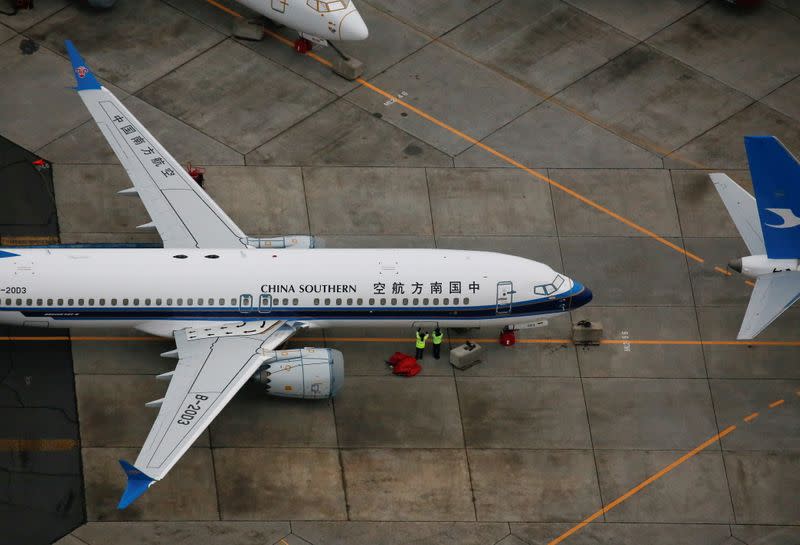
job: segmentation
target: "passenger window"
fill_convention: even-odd
[[[280,306],[280,299],[276,298],[273,301],[273,306]]]
[[[419,298],[413,298],[413,300],[412,304],[415,306],[417,306],[419,303]]]
[[[52,306],[53,304],[53,300],[51,299],[47,299],[47,306]]]
[[[458,305],[459,303],[459,298],[455,298],[454,297],[453,302],[454,305]]]
[[[439,300],[438,298],[434,298],[433,301],[433,305],[437,305],[439,304]]]
[[[380,301],[380,305],[385,307],[387,299],[385,298],[381,298]]]
[[[105,299],[100,299],[99,301],[99,305],[101,306],[105,306]]]
[[[336,298],[336,305],[339,306],[342,304],[342,299],[340,298]]]
[[[203,306],[204,300],[203,298],[199,298],[197,301],[197,305],[199,306]]]
[[[403,298],[402,303],[405,306],[407,306],[409,302],[409,299],[407,298]]]
[[[111,304],[112,306],[116,306],[117,304],[117,299],[113,298],[111,300]]]
[[[17,299],[16,302],[16,306],[22,306],[22,301],[21,299]]]
[[[289,300],[288,298],[284,298],[283,300],[283,304],[284,306],[288,306],[289,304]]]
[[[373,306],[375,303],[375,299],[373,298],[369,298],[368,304],[371,306]]]
[[[225,301],[224,298],[220,298],[219,301],[219,306],[223,306],[225,305]]]
[[[84,299],[78,299],[78,306],[83,306],[84,304]]]
[[[58,299],[57,304],[59,306],[63,306],[64,302],[64,300],[62,299]]]
[[[139,306],[140,302],[141,301],[137,298],[136,297],[133,301],[134,306]]]
[[[427,306],[429,302],[429,299],[427,298],[423,298],[422,302],[423,306]]]
[[[314,305],[317,306],[320,304],[320,300],[319,298],[315,298],[314,301]]]
[[[449,305],[449,298],[444,298],[443,300],[443,304],[445,305]]]
[[[172,306],[173,304],[173,300],[172,298],[168,298],[166,302],[168,306]]]
[[[361,305],[363,304],[363,300],[362,298],[358,298],[356,302],[356,304],[360,306]]]
[[[392,298],[391,301],[391,305],[394,306],[397,304],[397,298]]]
[[[297,298],[293,298],[292,303],[295,307],[296,306],[299,304],[299,299]]]
[[[183,300],[182,298],[178,298],[176,301],[176,305],[178,306],[182,306],[183,304]]]
[[[124,306],[128,306],[129,302],[129,299],[125,298],[122,301],[122,305]]]
[[[12,302],[12,300],[10,299],[6,299],[6,306],[11,306]]]
[[[188,298],[187,301],[187,306],[192,306],[193,304],[193,300],[192,298]],[[135,303],[138,304],[138,301]]]
[[[347,301],[346,305],[351,306],[353,304],[353,300],[352,298],[348,298]]]
[[[37,299],[37,306],[41,307],[43,304],[43,300],[41,299]]]
[[[149,299],[145,299],[145,306],[150,306],[152,301],[148,298]]]
[[[235,298],[231,298],[231,306],[236,306],[236,300]]]
[[[74,299],[70,298],[68,301],[68,306],[73,306],[74,304]],[[30,300],[29,303],[30,305]]]
[[[463,301],[465,305],[468,305],[470,301],[471,300],[467,297],[465,297]]]
[[[162,300],[161,298],[157,298],[156,300],[156,304],[157,306],[161,306],[162,304]]]
[[[325,304],[326,306],[330,305],[331,301],[331,299],[329,298],[325,298]]]
[[[93,299],[89,299],[88,303],[90,307],[91,306],[94,306],[95,300]]]

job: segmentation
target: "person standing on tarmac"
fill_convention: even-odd
[[[435,359],[440,359],[440,354],[441,346],[443,339],[443,334],[438,326],[437,326],[434,332],[432,337],[433,349],[433,354]]]
[[[427,332],[422,333],[420,328],[416,332],[416,339],[415,343],[416,351],[416,360],[422,360],[426,343],[429,337],[429,333]]]

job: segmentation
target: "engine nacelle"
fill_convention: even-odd
[[[298,349],[276,351],[258,370],[252,377],[255,381],[266,386],[267,394],[275,396],[308,399],[317,399],[333,397],[342,387],[344,380],[344,360],[341,352],[331,349],[304,348]]]
[[[755,278],[767,274],[786,271],[796,271],[800,270],[800,261],[796,259],[773,259],[769,258],[765,255],[756,255],[741,258],[730,262],[729,267],[738,272],[751,278]]]
[[[248,237],[246,243],[251,247],[263,249],[291,248],[298,249],[310,249],[315,247],[315,241],[313,236],[305,235],[287,235],[278,237],[258,238]]]

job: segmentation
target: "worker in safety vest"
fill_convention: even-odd
[[[441,346],[443,339],[443,334],[438,326],[437,326],[434,332],[432,337],[433,349],[433,354],[435,359],[440,359],[440,354]]]
[[[420,328],[416,332],[416,339],[415,343],[416,351],[416,359],[419,360],[423,359],[423,354],[427,341],[429,337],[429,333],[427,332],[422,333]]]

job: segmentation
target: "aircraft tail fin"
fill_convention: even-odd
[[[710,177],[740,234],[752,255],[762,255],[766,253],[759,217],[756,199],[724,173],[712,173]]]
[[[768,258],[781,259],[789,259],[800,258],[800,181],[800,163],[775,136],[745,136],[745,143],[766,252]]]
[[[129,463],[124,460],[118,460],[128,479],[126,488],[122,496],[118,505],[119,510],[125,509],[147,490],[156,480],[151,478]]]

